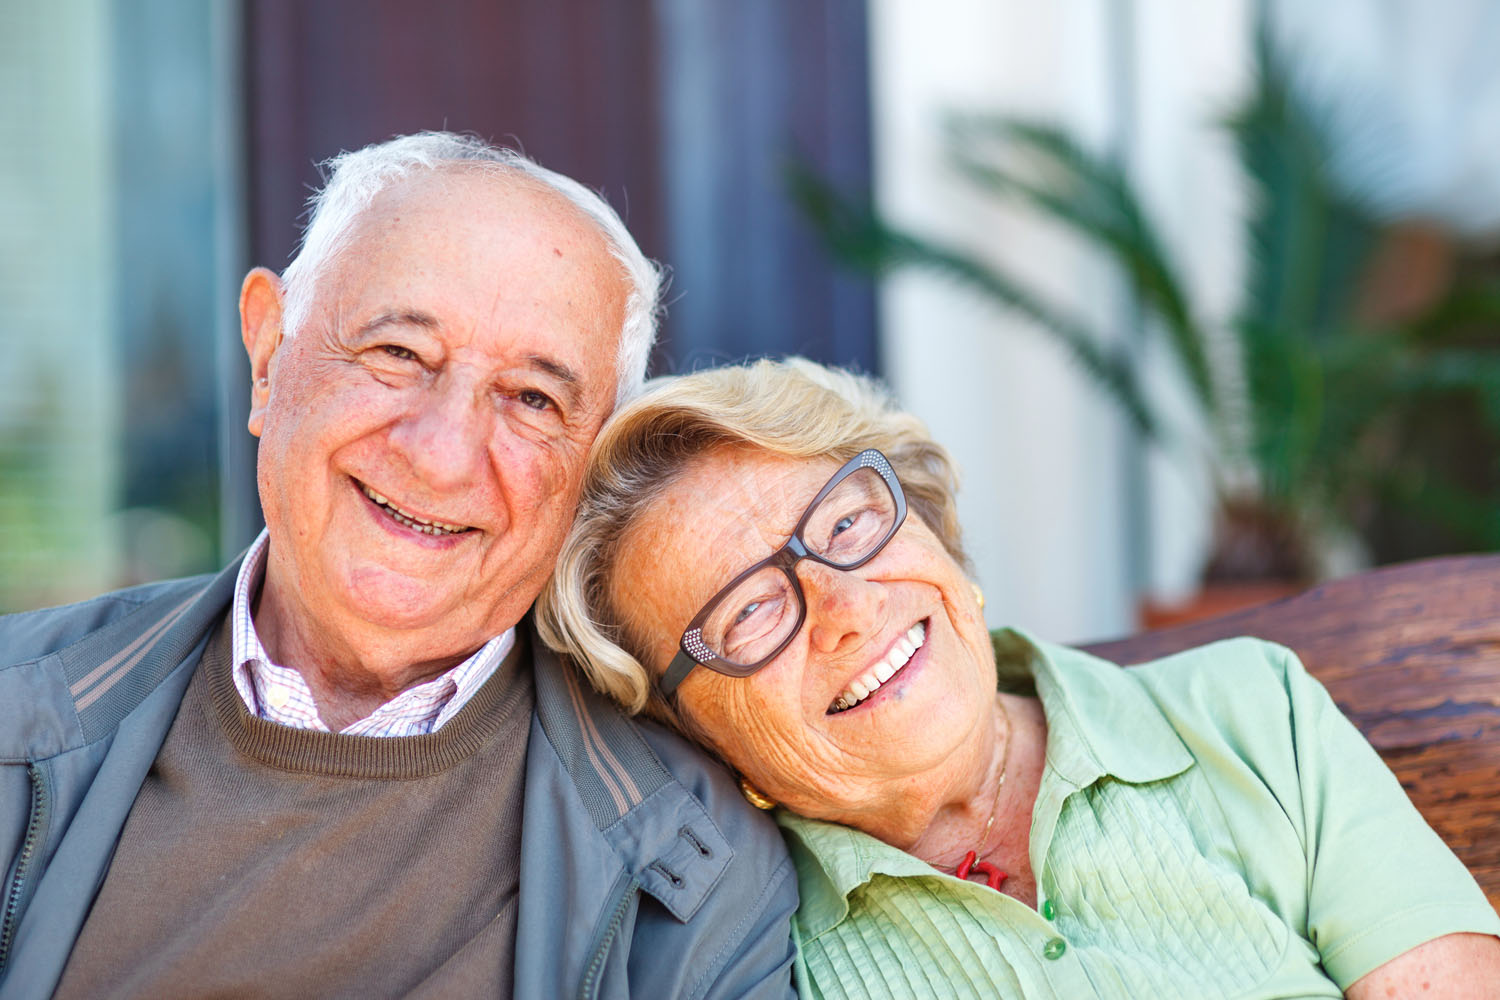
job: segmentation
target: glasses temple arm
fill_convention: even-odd
[[[699,664],[683,650],[679,650],[663,675],[659,683],[659,688],[663,696],[669,700],[674,698],[676,690],[688,674]]]

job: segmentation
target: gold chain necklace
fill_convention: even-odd
[[[986,861],[977,860],[984,849],[997,814],[999,799],[1007,777],[1008,766],[1015,735],[1015,729],[1002,695],[997,697],[997,702],[1006,725],[1006,745],[1000,773],[990,812],[977,846],[969,851],[955,870],[955,874],[959,879],[968,880],[971,873],[976,872],[985,876],[986,884],[991,888],[999,891],[1008,874]]]

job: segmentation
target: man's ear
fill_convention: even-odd
[[[252,385],[248,427],[251,434],[260,437],[269,396],[274,357],[283,340],[283,315],[284,299],[282,282],[274,272],[258,266],[249,272],[243,281],[239,305],[243,342],[250,361]]]

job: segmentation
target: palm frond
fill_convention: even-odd
[[[1195,321],[1178,274],[1121,168],[1111,159],[1091,153],[1056,126],[1009,116],[968,114],[948,119],[949,153],[956,167],[973,183],[996,194],[1014,196],[1048,218],[1071,229],[1106,250],[1123,275],[1144,311],[1160,318],[1175,355],[1200,405],[1210,416],[1217,412],[1217,394],[1202,329]],[[1006,164],[1020,158],[1020,167]]]
[[[846,200],[814,174],[796,166],[789,171],[787,181],[793,198],[816,228],[834,255],[849,265],[874,276],[912,266],[947,278],[976,292],[998,306],[1029,319],[1039,329],[1057,340],[1075,365],[1108,392],[1146,439],[1160,439],[1160,426],[1141,389],[1133,363],[1127,354],[1107,347],[1102,338],[1076,318],[1037,297],[1016,280],[964,252],[901,231],[885,223],[875,212]]]
[[[1395,387],[1404,405],[1420,406],[1434,398],[1470,395],[1478,402],[1481,413],[1490,432],[1500,436],[1500,356],[1492,349],[1440,348],[1407,352],[1394,376]]]
[[[1491,497],[1456,483],[1444,473],[1426,466],[1416,469],[1385,467],[1371,471],[1370,477],[1386,500],[1409,516],[1439,525],[1458,539],[1462,547],[1483,550],[1500,549],[1500,508]]]
[[[1469,280],[1458,283],[1438,302],[1409,324],[1407,331],[1412,339],[1425,342],[1435,342],[1470,336],[1476,333],[1493,338],[1500,330],[1500,280]]]
[[[1329,172],[1325,129],[1294,91],[1281,57],[1276,53],[1264,27],[1256,36],[1256,73],[1248,101],[1224,121],[1236,144],[1241,164],[1251,188],[1252,205],[1247,227],[1247,245],[1250,255],[1242,318],[1248,331],[1297,330],[1304,336],[1321,336],[1348,314],[1361,270],[1374,244],[1376,227],[1369,214],[1335,188]]]

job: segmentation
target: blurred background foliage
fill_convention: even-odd
[[[1014,621],[1063,641],[1133,630],[1143,596],[1175,601],[1212,575],[1306,575],[1388,560],[1499,546],[1495,362],[1500,190],[1500,5],[1486,0],[1219,0],[1209,5],[1157,0],[763,0],[749,5],[672,0],[586,5],[513,0],[0,0],[0,612],[77,599],[122,585],[216,568],[260,530],[235,297],[249,265],[285,266],[320,159],[398,133],[443,126],[514,144],[603,192],[673,277],[657,372],[767,355],[798,354],[879,374],[953,452],[964,473],[959,508],[992,626]],[[782,168],[790,149],[805,158],[801,205],[789,197]]]
[[[980,255],[902,228],[873,209],[866,194],[842,191],[800,164],[788,171],[790,192],[838,260],[874,276],[919,268],[950,279],[1006,310],[1021,314],[1058,345],[1147,440],[1182,458],[1190,451],[1207,461],[1217,502],[1215,538],[1203,569],[1206,581],[1282,578],[1306,582],[1323,575],[1332,549],[1356,547],[1358,561],[1384,562],[1455,551],[1500,549],[1500,281],[1491,249],[1471,249],[1433,220],[1386,215],[1340,183],[1332,171],[1331,114],[1294,88],[1291,70],[1263,24],[1255,36],[1253,78],[1243,103],[1224,117],[1251,200],[1242,234],[1248,267],[1238,310],[1222,328],[1209,324],[1122,166],[1051,123],[995,113],[953,112],[943,123],[944,156],[977,198],[1015,201],[1096,247],[1116,267],[1135,305],[1141,336],[1096,328],[1071,302],[1051,299],[1024,279]],[[1164,418],[1143,386],[1140,363],[1147,338],[1167,349],[1197,411],[1187,424]]]

